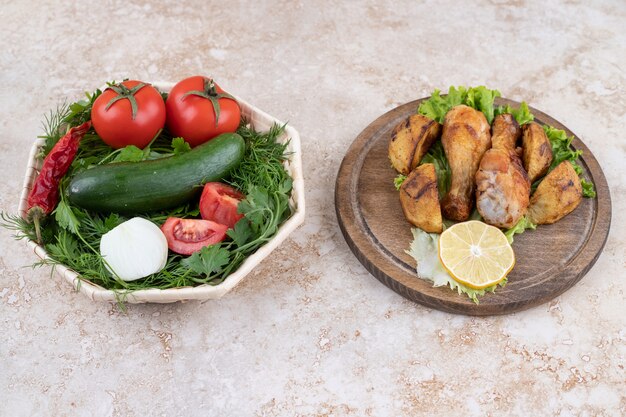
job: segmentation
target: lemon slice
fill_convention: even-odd
[[[438,254],[442,264],[454,280],[474,289],[483,289],[497,284],[503,280],[512,269],[515,263],[515,256],[512,248],[503,232],[499,229],[479,221],[468,221],[453,225],[442,233],[439,240]]]

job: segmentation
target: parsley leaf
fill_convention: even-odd
[[[181,260],[181,264],[199,274],[210,275],[214,273],[220,273],[229,262],[230,253],[227,249],[223,248],[219,245],[211,245],[202,248],[200,251],[196,252],[189,257]]]
[[[122,148],[118,155],[114,158],[112,162],[139,162],[145,159],[145,152],[136,146],[133,145],[129,145],[123,148]]]
[[[174,154],[177,155],[185,153],[191,151],[191,148],[189,144],[181,137],[177,137],[172,140],[172,147],[174,151]]]
[[[80,158],[75,160],[72,164],[72,169],[74,169],[74,173],[78,173],[78,172],[91,167],[92,166],[96,165],[100,162],[100,158],[96,156],[89,156],[91,157]]]
[[[79,248],[78,243],[74,237],[70,234],[65,231],[60,231],[56,237],[56,243],[46,245],[46,249],[52,257],[63,260],[70,259],[76,259],[79,255]]]
[[[78,219],[70,206],[66,202],[64,199],[61,199],[54,212],[56,222],[63,228],[77,235],[80,224]]]
[[[258,231],[263,225],[265,217],[266,211],[271,211],[273,207],[270,207],[269,196],[266,190],[256,186],[252,186],[249,191],[245,199],[238,204],[238,211],[240,214],[244,214],[245,218],[249,220],[254,231]]]
[[[105,234],[124,221],[118,214],[114,213],[105,218],[101,215],[85,216],[81,224],[81,231],[88,234],[93,232],[98,234],[99,236]]]
[[[105,220],[104,218],[104,223],[103,225],[107,232],[111,230],[117,226],[122,223],[122,220],[118,214],[114,213],[111,213]]]
[[[69,105],[69,111],[64,118],[64,122],[72,126],[77,126],[91,119],[91,111],[94,101],[103,93],[99,88],[93,93],[85,92],[85,99],[76,102]]]
[[[228,236],[232,238],[236,245],[240,247],[247,243],[252,236],[252,230],[249,223],[248,219],[244,217],[237,222],[233,228],[227,231]]]
[[[287,177],[282,183],[281,182],[278,188],[278,192],[284,194],[288,195],[291,191],[293,187],[293,181],[291,177]]]

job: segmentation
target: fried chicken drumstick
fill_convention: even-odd
[[[520,159],[515,151],[516,144],[521,136],[521,130],[517,122],[511,114],[502,114],[494,118],[492,140],[493,147],[484,154],[475,178],[476,182],[476,202],[478,211],[486,223],[503,228],[509,228],[515,225],[521,217],[525,215],[529,204],[530,192],[530,181]]]
[[[490,126],[483,113],[465,105],[458,105],[449,110],[445,117],[442,136],[442,144],[451,169],[451,180],[450,189],[443,199],[441,205],[445,217],[452,220],[461,221],[467,220],[471,213],[474,203],[475,175],[484,154],[491,146]]]

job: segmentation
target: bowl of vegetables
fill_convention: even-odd
[[[77,102],[58,106],[44,119],[44,133],[32,146],[17,215],[2,214],[4,225],[16,231],[15,238],[24,239],[41,259],[40,264],[49,265],[75,288],[93,300],[138,303],[217,299],[232,289],[304,221],[304,189],[299,135],[296,130],[241,99],[225,92],[209,77],[195,76],[176,83],[148,83],[127,80],[121,83],[109,83]]]

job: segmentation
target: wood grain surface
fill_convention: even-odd
[[[431,282],[419,278],[415,270],[416,263],[406,252],[412,239],[411,226],[404,217],[393,181],[397,174],[390,165],[387,153],[391,132],[398,123],[415,112],[422,98],[395,108],[374,121],[352,143],[340,167],[336,181],[335,196],[336,211],[340,228],[351,250],[370,273],[387,286],[408,299],[439,310],[470,315],[486,315],[507,314],[544,303],[561,294],[579,281],[597,260],[607,239],[611,216],[611,203],[608,186],[603,172],[594,156],[577,136],[572,143],[575,148],[584,150],[580,161],[585,177],[592,180],[595,185],[597,198],[584,200],[576,210],[553,225],[543,225],[516,236],[513,246],[517,261],[506,286],[480,298],[480,304],[476,304],[465,295],[460,295],[447,287],[433,287]],[[546,114],[531,108],[537,122],[551,125],[573,135],[570,130]],[[498,97],[496,105],[507,104],[517,107],[520,103]]]

